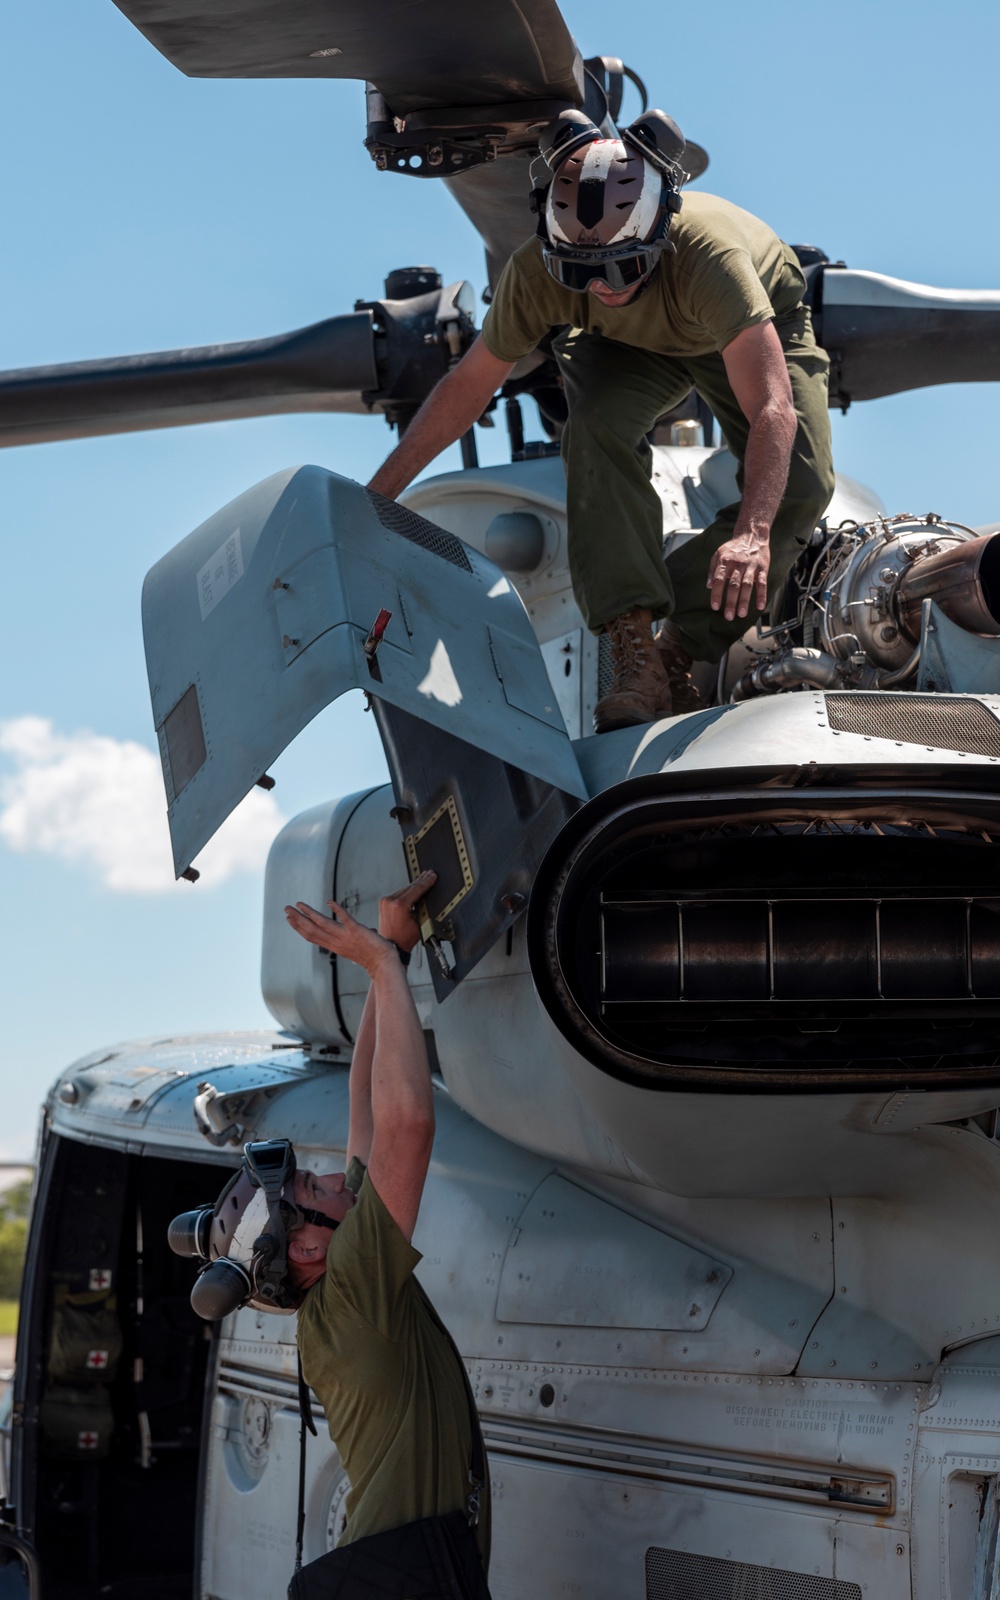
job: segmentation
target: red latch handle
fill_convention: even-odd
[[[364,652],[369,658],[373,658],[381,643],[392,614],[389,610],[381,608],[364,642]]]

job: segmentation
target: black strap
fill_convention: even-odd
[[[307,1430],[316,1436],[317,1430],[313,1419],[309,1391],[303,1372],[300,1353],[297,1347],[297,1370],[300,1431],[297,1520],[295,1559],[295,1573],[301,1571],[305,1521],[305,1490],[306,1436]]]
[[[631,81],[640,94],[643,113],[648,108],[649,102],[646,86],[640,77],[619,58],[599,56],[584,60],[584,66],[598,82],[605,95],[611,120],[617,124],[622,104],[625,77]]]
[[[334,1232],[339,1226],[339,1222],[330,1218],[326,1214],[310,1208],[296,1205],[295,1209],[298,1211],[303,1220],[317,1226],[324,1227]]]

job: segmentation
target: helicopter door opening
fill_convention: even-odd
[[[45,1600],[140,1600],[188,1600],[193,1590],[204,1402],[213,1331],[190,1309],[190,1265],[168,1251],[167,1222],[190,1203],[192,1192],[213,1197],[231,1170],[221,1165],[144,1157],[52,1136],[46,1146],[28,1247],[14,1384],[12,1495],[19,1529],[39,1551]]]
[[[287,745],[326,705],[351,688],[361,688],[378,701],[571,797],[586,798],[585,786],[524,604],[499,568],[451,534],[405,508],[319,467],[305,467],[276,475],[242,495],[178,545],[149,572],[143,588],[143,623],[154,721],[159,737],[176,874],[189,874],[194,857]]]

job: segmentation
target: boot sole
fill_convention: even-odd
[[[629,727],[646,726],[664,719],[665,714],[650,716],[625,716],[611,720],[603,719],[598,723],[595,718],[595,733],[599,735],[607,732]]]

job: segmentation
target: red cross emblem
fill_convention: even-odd
[[[89,1275],[89,1289],[92,1291],[110,1289],[112,1281],[112,1274],[110,1269],[91,1269]]]
[[[90,1369],[102,1369],[107,1366],[109,1358],[109,1352],[105,1350],[96,1349],[89,1352],[86,1359],[86,1366]]]
[[[97,1448],[99,1441],[99,1435],[93,1431],[82,1431],[78,1433],[78,1448],[81,1450],[93,1450]]]

